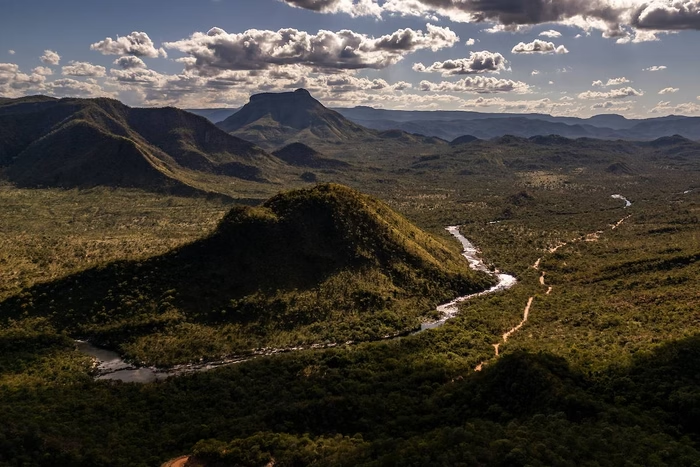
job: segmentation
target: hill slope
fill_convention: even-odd
[[[302,143],[292,143],[272,153],[280,159],[289,164],[295,166],[312,168],[333,169],[348,167],[351,166],[347,162],[335,159],[325,157],[320,153],[314,149]]]
[[[325,107],[304,89],[288,93],[264,93],[251,96],[250,101],[239,111],[217,124],[223,130],[266,147],[278,146],[293,141],[309,143],[320,140],[326,142],[340,142],[363,138],[376,138],[373,132],[348,120],[338,113]]]
[[[206,191],[203,183],[197,181],[197,177],[222,175],[252,181],[265,181],[284,166],[282,162],[252,144],[225,133],[205,119],[174,108],[131,108],[111,99],[58,99],[36,96],[12,100],[0,104],[0,167],[5,166],[10,180],[21,186],[91,187],[99,185],[142,188],[163,191],[189,192]]]
[[[226,215],[213,235],[165,255],[140,262],[122,262],[84,272],[59,281],[33,287],[27,293],[0,303],[0,317],[19,317],[23,314],[47,316],[57,328],[118,348],[138,360],[163,364],[241,352],[263,345],[285,346],[320,342],[373,339],[417,327],[423,315],[431,314],[436,304],[463,293],[484,289],[491,279],[470,270],[455,246],[454,251],[408,222],[379,201],[339,185],[321,185],[314,188],[279,194],[257,208],[235,207]]]

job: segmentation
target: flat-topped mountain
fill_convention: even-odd
[[[311,142],[320,140],[326,142],[341,142],[359,139],[376,137],[372,131],[352,122],[336,112],[325,107],[304,89],[299,89],[293,92],[283,93],[264,93],[251,96],[250,101],[240,110],[217,125],[225,131],[265,147],[278,146],[292,141]]]
[[[47,317],[55,326],[76,336],[84,336],[102,344],[117,347],[142,361],[161,362],[164,355],[181,360],[241,352],[265,344],[297,345],[301,343],[371,339],[417,327],[422,316],[434,310],[437,303],[489,286],[490,278],[469,269],[456,244],[453,250],[437,239],[417,228],[382,202],[341,185],[329,184],[279,194],[258,207],[233,207],[211,236],[161,256],[138,262],[120,262],[74,275],[56,282],[35,286],[22,295],[0,302],[0,316],[5,319],[26,314]]]
[[[285,164],[254,145],[222,131],[206,119],[175,108],[131,108],[113,99],[53,99],[43,95],[0,102],[0,167],[4,166],[11,181],[21,186],[91,187],[98,186],[132,187],[181,193],[205,191],[195,179],[202,176],[227,176],[250,181],[264,181]]]

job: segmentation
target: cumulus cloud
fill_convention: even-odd
[[[139,57],[146,57],[155,58],[160,56],[167,57],[167,53],[162,47],[157,49],[147,33],[143,32],[132,32],[131,34],[113,39],[109,37],[101,41],[92,44],[89,49],[98,51],[104,55],[133,55]]]
[[[637,90],[631,87],[623,87],[625,88],[616,89],[605,92],[599,91],[586,91],[579,94],[578,97],[581,99],[621,99],[629,97],[636,97],[644,95],[644,94],[641,90]]]
[[[476,40],[472,38],[470,38],[466,41],[465,45],[467,46],[471,46],[475,44],[476,42]]]
[[[44,64],[53,65],[58,65],[60,62],[61,57],[60,56],[57,52],[49,50],[45,50],[43,55],[39,58]]]
[[[382,9],[378,4],[376,0],[279,0],[293,7],[306,9],[322,13],[346,13],[353,17],[362,16],[372,16],[381,17]]]
[[[540,33],[539,36],[541,36],[551,38],[557,38],[562,36],[562,35],[559,31],[553,30],[548,30]]]
[[[615,103],[611,101],[607,101],[600,103],[596,103],[590,106],[591,110],[602,109],[609,109],[614,107]]]
[[[623,84],[630,83],[630,80],[625,77],[619,77],[613,78],[608,79],[605,83],[601,80],[597,80],[592,83],[592,86],[605,87],[619,86]]]
[[[607,111],[622,112],[628,111],[632,109],[632,104],[628,103],[624,103],[608,101],[604,101],[606,102],[596,103],[590,106],[590,110],[596,111],[605,110]]]
[[[15,50],[9,49],[8,52],[9,55],[15,55],[16,51],[15,53]]]
[[[125,70],[127,69],[142,68],[147,68],[145,62],[137,56],[130,55],[132,56],[124,56],[117,59],[113,62],[113,64]]]
[[[556,46],[554,43],[536,39],[532,42],[528,43],[521,42],[515,46],[513,48],[511,52],[515,54],[532,54],[536,53],[543,54],[566,54],[570,52],[562,45]]]
[[[280,0],[291,6],[324,13],[344,12],[353,16],[380,16],[384,14],[423,17],[444,17],[456,22],[477,23],[490,23],[494,25],[486,32],[518,32],[538,24],[555,24],[578,27],[588,33],[592,29],[603,31],[603,37],[612,38],[621,43],[657,40],[656,34],[661,33],[693,29],[700,30],[700,0],[694,0],[514,0]]]
[[[533,70],[531,73],[532,76],[535,76],[540,74],[541,72],[538,70]]]
[[[297,64],[319,70],[353,70],[366,68],[383,69],[400,61],[407,55],[420,49],[430,49],[434,51],[453,46],[460,38],[450,29],[427,24],[425,32],[407,28],[376,38],[346,30],[335,32],[321,30],[316,35],[294,29],[282,29],[278,31],[249,30],[239,34],[227,32],[219,28],[213,28],[206,33],[196,32],[190,38],[164,44],[165,48],[175,49],[188,55],[188,60],[184,62],[188,70],[195,70],[203,76],[215,76],[226,70],[263,70],[276,66]]]
[[[662,71],[667,69],[667,66],[662,65],[660,66],[655,65],[647,68],[645,68],[641,71],[651,71],[653,72],[658,71]]]
[[[419,72],[440,73],[444,76],[457,75],[478,74],[488,72],[493,72],[497,73],[505,69],[506,59],[499,53],[495,53],[487,51],[482,51],[478,52],[470,52],[469,58],[455,59],[447,60],[443,62],[435,62],[431,65],[427,67],[421,63],[417,63],[413,65],[413,70]]]
[[[655,0],[643,3],[632,17],[632,25],[640,29],[655,30],[683,30],[692,29],[696,30],[700,29],[700,3],[696,0]]]
[[[115,93],[107,91],[95,82],[90,82],[80,81],[69,78],[63,78],[48,83],[44,86],[43,90],[46,94],[58,97],[116,97]]]
[[[662,95],[666,94],[670,94],[675,93],[679,91],[679,88],[668,87],[659,91],[658,94]]]
[[[106,75],[106,71],[105,67],[91,64],[87,62],[70,61],[68,65],[62,67],[62,75],[67,76],[97,77],[103,77]]]
[[[47,67],[39,66],[40,67],[35,67],[32,71],[32,73],[44,76],[48,76],[53,75],[53,71],[51,68]]]
[[[700,106],[692,102],[679,104],[674,106],[668,101],[660,101],[657,105],[650,110],[649,113],[660,114],[681,114],[685,115],[692,114],[696,114],[700,113]]]
[[[43,84],[46,80],[45,76],[37,73],[27,74],[21,72],[17,64],[9,63],[0,63],[0,95],[7,97],[18,97],[27,92],[40,92]]]
[[[420,82],[419,87],[420,91],[441,92],[460,92],[484,94],[508,92],[524,93],[529,92],[529,86],[524,82],[505,79],[500,79],[492,77],[475,76],[473,77],[467,77],[455,82],[448,82],[444,81],[439,83],[430,82],[425,80]]]

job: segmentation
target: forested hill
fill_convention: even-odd
[[[219,176],[233,177],[242,180],[262,182],[275,177],[286,165],[253,144],[230,135],[203,118],[175,108],[131,108],[113,99],[56,99],[43,96],[6,100],[0,104],[0,167],[5,167],[10,180],[20,186],[91,187],[95,186],[132,187],[186,194],[207,191],[203,178]]]
[[[234,207],[212,235],[173,252],[141,262],[120,262],[35,287],[0,304],[0,317],[18,317],[26,314],[46,317],[60,329],[121,350],[142,361],[166,364],[247,351],[263,344],[307,344],[319,342],[372,339],[414,328],[441,302],[488,287],[490,279],[469,269],[455,244],[453,249],[415,227],[380,201],[342,186],[333,184],[279,194],[259,207]]]

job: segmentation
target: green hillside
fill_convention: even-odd
[[[414,226],[379,201],[339,185],[320,185],[315,188],[279,194],[259,207],[233,207],[211,236],[159,257],[139,262],[119,262],[35,287],[0,304],[0,316],[19,318],[25,315],[45,317],[59,329],[123,351],[139,361],[169,364],[248,351],[264,345],[284,346],[352,340],[369,340],[416,328],[424,317],[432,315],[436,305],[461,294],[481,290],[489,285],[491,279],[471,271],[457,249],[450,248]]]
[[[131,108],[111,99],[54,99],[38,96],[5,101],[0,106],[0,167],[5,166],[8,179],[17,185],[29,187],[45,186],[86,188],[96,186],[131,187],[184,194],[213,192],[233,194],[226,186],[237,179],[239,184],[275,182],[286,171],[284,163],[250,143],[225,133],[204,118],[173,108]]]

